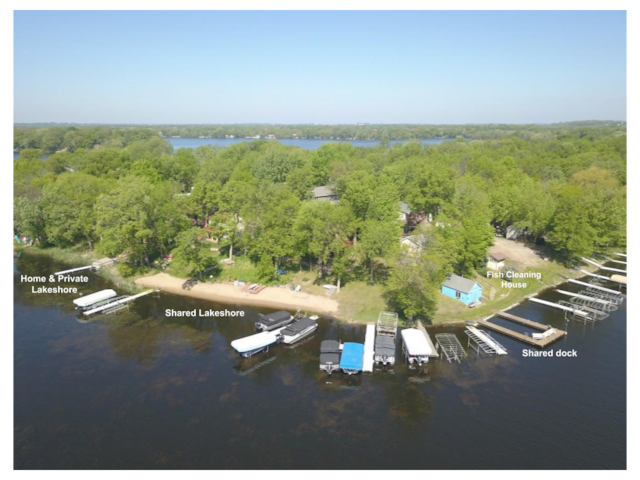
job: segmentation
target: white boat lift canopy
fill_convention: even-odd
[[[77,307],[85,308],[95,303],[115,297],[118,294],[112,289],[106,289],[87,295],[78,298],[72,301]]]
[[[277,342],[278,334],[287,327],[283,327],[270,331],[265,331],[235,340],[230,343],[231,347],[241,354],[269,346]]]
[[[145,291],[135,295],[130,296],[120,300],[115,301],[111,303],[98,307],[94,309],[83,311],[84,315],[89,315],[110,309],[116,306],[124,304],[151,293],[155,290],[151,289],[146,291]]]
[[[401,330],[401,335],[409,355],[416,356],[430,356],[436,352],[433,352],[424,335],[420,330],[412,328]]]

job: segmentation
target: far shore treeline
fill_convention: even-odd
[[[132,141],[156,136],[190,138],[250,138],[259,136],[264,139],[270,136],[281,139],[365,140],[380,141],[384,144],[396,140],[432,139],[437,138],[497,139],[508,137],[515,137],[527,140],[547,140],[567,136],[587,137],[591,138],[620,135],[626,133],[626,122],[614,121],[582,121],[543,125],[539,124],[523,125],[496,124],[486,125],[395,125],[373,124],[343,125],[279,125],[257,124],[223,125],[185,125],[109,126],[38,124],[34,125],[18,124],[14,131],[14,150],[37,148],[49,154],[64,149],[91,148],[95,145],[123,146]]]
[[[88,248],[102,255],[121,257],[118,268],[124,276],[143,274],[171,253],[185,275],[214,277],[225,267],[219,261],[239,255],[251,265],[253,278],[267,283],[275,281],[277,270],[316,269],[323,284],[363,280],[384,285],[387,304],[407,317],[434,315],[440,284],[450,271],[469,277],[484,266],[497,229],[511,227],[524,230],[527,241],[547,243],[563,263],[626,246],[626,125],[613,122],[589,122],[548,126],[379,126],[272,126],[76,127],[70,126],[15,128],[14,148],[21,152],[14,164],[14,234],[33,238],[36,247]],[[223,147],[174,150],[162,136],[233,136],[270,135],[289,139],[295,133],[298,138],[381,139],[377,147],[364,148],[345,143],[329,143],[312,151],[260,140]],[[424,219],[412,233],[420,249],[406,250],[399,242],[406,226],[400,219],[400,202],[405,202],[415,218]],[[388,146],[390,139],[462,137],[473,139],[426,147],[417,141]],[[333,189],[340,201],[313,201],[312,188],[326,185]],[[56,152],[43,161],[44,152]]]

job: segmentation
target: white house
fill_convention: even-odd
[[[499,270],[503,269],[505,265],[505,261],[507,258],[507,256],[501,252],[496,251],[496,252],[489,253],[488,258],[487,264],[487,268],[494,270]]]
[[[423,251],[425,247],[426,239],[424,235],[420,234],[416,235],[411,235],[403,237],[400,241],[401,245],[407,247],[411,253],[419,254]]]

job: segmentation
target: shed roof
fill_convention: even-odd
[[[400,212],[407,215],[411,213],[411,211],[408,204],[405,202],[400,202]]]
[[[478,283],[474,281],[454,274],[449,274],[443,285],[458,291],[465,293],[470,293],[477,284]]]
[[[494,260],[498,262],[506,260],[508,258],[504,253],[497,251],[489,254],[490,257]]]

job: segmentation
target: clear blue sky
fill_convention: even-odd
[[[518,123],[600,119],[626,120],[626,12],[25,12],[15,12],[14,35],[14,122],[138,123],[484,123],[493,122]]]

